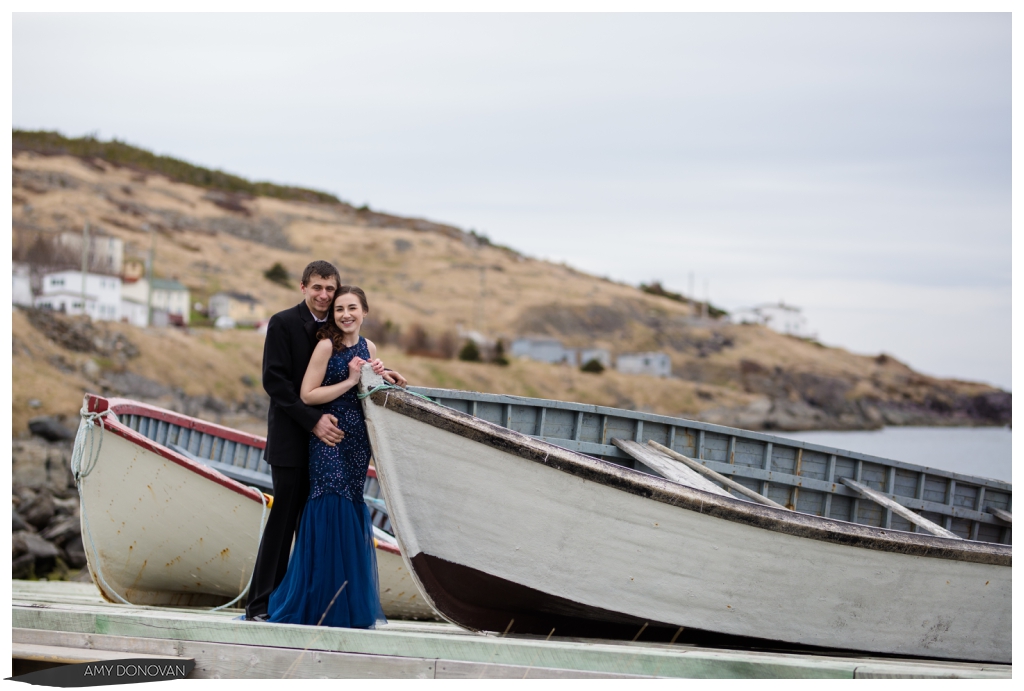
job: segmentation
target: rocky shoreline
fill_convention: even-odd
[[[81,532],[79,497],[70,468],[74,432],[66,428],[53,418],[38,418],[33,421],[34,436],[27,439],[14,439],[12,443],[12,577],[17,579],[90,580]]]

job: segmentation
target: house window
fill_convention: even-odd
[[[63,286],[64,284],[64,279],[62,278],[51,278],[50,281],[50,285],[53,286]]]

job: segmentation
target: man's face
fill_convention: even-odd
[[[319,318],[324,318],[327,314],[338,286],[335,277],[325,278],[313,273],[309,279],[308,284],[302,284],[301,289],[307,306],[314,315]]]

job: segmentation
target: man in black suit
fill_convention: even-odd
[[[313,434],[332,447],[344,437],[335,417],[303,403],[299,394],[301,383],[317,341],[316,332],[326,319],[341,279],[337,269],[327,261],[310,262],[303,273],[300,285],[305,301],[272,316],[268,325],[263,356],[263,385],[271,400],[268,416],[268,434],[264,458],[271,467],[274,501],[261,541],[246,605],[246,620],[266,621],[269,596],[285,576],[293,538],[309,492],[308,462],[309,434]],[[397,372],[387,371],[384,379],[404,386],[406,382]]]

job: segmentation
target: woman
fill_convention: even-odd
[[[362,366],[367,361],[378,374],[384,371],[373,343],[360,336],[360,326],[369,310],[365,292],[355,286],[340,286],[337,291],[325,324],[318,332],[319,343],[314,350],[300,389],[301,400],[309,405],[318,405],[336,417],[345,437],[333,448],[310,434],[309,453],[310,492],[284,579],[269,597],[269,621],[276,622],[360,628],[370,628],[386,621],[380,605],[371,519],[362,495],[371,453],[362,410],[356,394]]]

